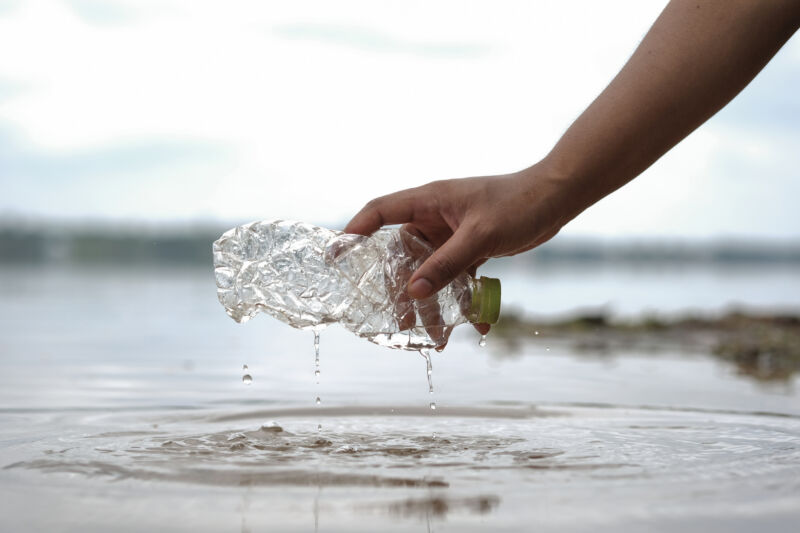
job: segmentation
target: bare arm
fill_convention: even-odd
[[[488,258],[519,253],[547,241],[580,212],[637,176],[738,94],[800,26],[800,0],[673,0],[663,11],[624,68],[566,132],[545,159],[523,171],[509,175],[441,181],[378,198],[367,204],[346,227],[347,232],[369,234],[385,224],[404,223],[408,229],[431,241],[439,249],[411,276],[407,290],[412,297],[423,298],[443,287],[461,272],[475,268]]]
[[[571,126],[546,158],[547,163],[569,184],[563,192],[570,194],[569,210],[561,214],[565,223],[584,209],[637,176],[725,105],[747,85],[797,29],[800,22],[800,3],[796,0],[673,0],[663,11],[629,61],[610,84]]]

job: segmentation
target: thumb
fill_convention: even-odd
[[[453,235],[424,262],[410,278],[407,290],[411,297],[417,299],[426,298],[441,289],[482,257],[481,241],[475,237],[475,232],[469,231],[463,223]]]

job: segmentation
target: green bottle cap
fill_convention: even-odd
[[[486,277],[483,276],[474,282],[473,291],[472,310],[475,323],[482,323],[493,324],[497,322],[499,317],[501,297],[501,285],[499,279]]]

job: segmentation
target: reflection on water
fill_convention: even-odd
[[[192,511],[210,522],[199,530],[215,530],[214,521],[226,516],[246,530],[277,529],[292,523],[314,524],[321,531],[369,531],[376,527],[416,531],[481,530],[487,523],[516,524],[511,530],[525,530],[524,524],[556,529],[567,516],[573,528],[594,528],[600,512],[606,521],[633,524],[643,512],[650,522],[668,524],[674,508],[686,521],[700,519],[712,502],[715,514],[735,514],[742,506],[755,516],[796,503],[800,470],[800,420],[790,417],[589,407],[551,407],[545,411],[519,408],[462,409],[434,419],[418,416],[425,411],[413,406],[390,418],[382,407],[320,412],[327,430],[323,439],[307,427],[314,411],[280,410],[182,415],[178,413],[96,417],[82,424],[112,430],[74,436],[50,435],[22,454],[28,457],[6,466],[2,473],[46,487],[58,488],[59,498],[78,496],[85,508],[87,491],[92,495],[94,516],[115,518],[114,508],[146,504],[161,522],[175,519],[175,512],[158,508],[157,500],[197,502]],[[214,501],[239,500],[237,512],[216,508]],[[115,485],[126,491],[125,501],[115,494]],[[668,508],[651,507],[653,500],[668,503]],[[434,427],[441,435],[435,440],[428,436]],[[272,423],[261,421],[265,414],[276,418]]]
[[[416,517],[428,517],[432,515],[442,519],[450,512],[469,512],[479,514],[485,514],[490,512],[499,504],[499,498],[489,495],[466,498],[448,498],[444,496],[415,499],[408,499],[388,505],[389,513],[397,515],[403,518]],[[365,510],[370,508],[366,505]]]
[[[430,410],[431,395],[420,356],[386,351],[333,326],[326,331],[325,378],[318,383],[310,367],[310,336],[269,320],[255,320],[244,329],[221,316],[208,273],[164,270],[117,272],[105,269],[73,272],[18,269],[0,280],[0,464],[0,530],[175,531],[457,531],[595,531],[599,528],[626,531],[792,530],[800,517],[800,382],[796,373],[781,379],[757,380],[738,374],[728,358],[716,355],[702,328],[671,329],[649,322],[647,332],[625,331],[594,319],[558,332],[539,322],[529,334],[493,331],[485,348],[471,329],[456,330],[445,353],[431,353],[436,371],[436,412]],[[774,343],[759,342],[755,366],[762,376],[774,375],[775,364],[764,362],[781,342],[772,323],[762,330]],[[730,339],[757,339],[731,322]],[[256,377],[243,387],[244,374]]]
[[[107,416],[92,421],[95,426],[121,429],[85,435],[44,437],[37,442],[41,452],[27,451],[25,459],[5,466],[5,471],[30,470],[49,476],[77,475],[90,480],[190,486],[273,488],[294,487],[298,490],[348,490],[335,498],[336,506],[352,513],[381,513],[407,519],[422,517],[439,520],[449,515],[467,516],[500,512],[506,499],[515,500],[520,490],[544,484],[549,490],[570,491],[569,499],[549,503],[560,512],[571,512],[604,500],[595,490],[615,492],[635,487],[639,495],[627,502],[635,508],[655,498],[670,502],[686,513],[694,513],[690,495],[711,491],[716,505],[732,511],[745,497],[751,507],[796,499],[800,485],[800,417],[631,408],[550,406],[546,409],[515,407],[459,408],[433,418],[420,416],[424,408],[397,409],[391,416],[385,407],[279,410],[199,414],[186,417],[169,413],[124,418]],[[310,429],[305,418],[324,419],[325,437]],[[610,516],[625,517],[627,509],[608,509]],[[266,414],[275,420],[259,424]]]

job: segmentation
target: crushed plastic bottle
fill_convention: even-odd
[[[455,325],[470,322],[496,323],[499,314],[500,300],[500,280],[482,277],[477,280],[463,273],[442,290],[426,299],[414,300],[406,294],[406,284],[411,275],[434,250],[428,243],[399,228],[379,230],[369,237],[341,233],[300,222],[276,220],[251,223],[228,230],[213,245],[215,272],[218,297],[228,314],[238,322],[245,322],[262,311],[298,329],[318,329],[332,323],[339,323],[357,335],[384,347],[415,350],[444,347]]]

